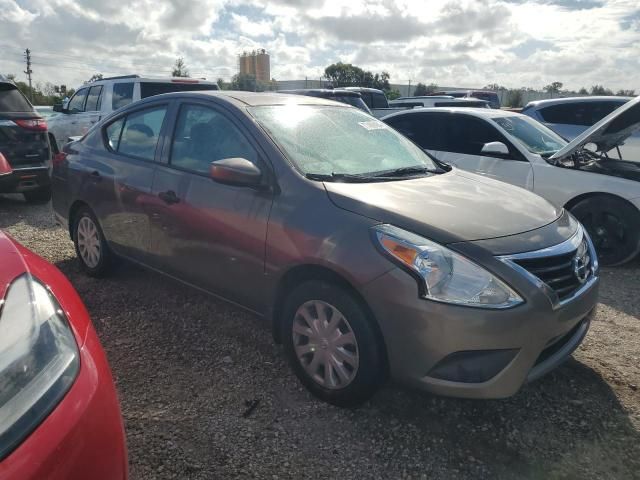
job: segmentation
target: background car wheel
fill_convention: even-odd
[[[366,311],[347,290],[329,283],[312,281],[298,286],[287,297],[284,310],[283,335],[284,348],[293,370],[304,385],[317,397],[327,402],[340,406],[355,406],[369,399],[379,387],[384,377],[385,370],[383,349]]]
[[[601,264],[611,266],[620,265],[633,259],[640,251],[640,212],[634,207],[621,199],[610,196],[599,195],[580,201],[570,209],[579,221],[584,225],[592,239]]]
[[[73,239],[77,255],[80,261],[81,268],[89,275],[97,277],[105,275],[111,269],[113,262],[113,255],[109,249],[101,229],[97,220],[89,208],[80,208],[74,217],[73,232]]]
[[[30,203],[46,203],[51,200],[52,194],[51,187],[45,187],[25,192],[22,193],[26,201]]]

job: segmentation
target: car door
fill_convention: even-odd
[[[54,136],[60,150],[67,143],[70,136],[78,135],[78,123],[84,113],[87,96],[90,88],[80,88],[69,101],[66,108],[62,113],[51,118],[48,123],[49,130]]]
[[[258,292],[262,290],[260,283],[264,281],[264,259],[267,224],[272,202],[272,191],[216,183],[209,177],[210,162],[225,158],[244,157],[253,162],[264,172],[270,171],[258,146],[251,137],[231,115],[221,108],[214,108],[210,104],[183,103],[178,112],[172,140],[163,151],[167,162],[158,168],[153,182],[152,243],[153,266],[182,280],[258,311],[263,308]]]
[[[146,263],[150,242],[150,227],[149,210],[152,203],[150,199],[154,173],[160,154],[158,145],[165,134],[165,118],[169,109],[169,102],[142,105],[139,109],[131,110],[116,117],[104,126],[101,133],[104,147],[93,154],[84,164],[86,182],[85,195],[98,218],[104,233],[112,248],[119,254]]]
[[[101,119],[101,104],[103,97],[103,85],[96,85],[89,88],[85,105],[85,109],[84,113],[79,115],[78,124],[80,128],[80,133],[77,135],[83,135]]]
[[[397,129],[410,138],[429,153],[439,160],[466,170],[517,185],[529,189],[533,189],[533,170],[530,164],[513,144],[493,126],[484,119],[461,113],[441,112],[421,112],[395,117],[403,120],[403,124],[396,123]],[[502,142],[509,148],[509,155],[486,155],[481,152],[483,145],[492,142]]]

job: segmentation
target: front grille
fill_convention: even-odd
[[[583,238],[577,248],[569,252],[555,255],[551,251],[549,256],[526,258],[515,258],[511,260],[542,281],[557,294],[560,301],[567,299],[577,291],[593,274],[593,264],[585,238]]]

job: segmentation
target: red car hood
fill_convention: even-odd
[[[17,276],[29,270],[23,256],[11,237],[0,231],[0,263],[2,266],[0,269],[0,299],[4,298],[7,289],[10,284]]]

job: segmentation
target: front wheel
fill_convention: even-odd
[[[73,239],[76,252],[78,258],[82,269],[90,276],[99,277],[105,275],[111,269],[113,262],[113,256],[110,250],[97,220],[89,208],[80,208],[74,218],[73,229]]]
[[[297,287],[288,295],[284,310],[283,332],[284,348],[292,368],[299,379],[312,394],[325,401],[340,406],[354,406],[366,401],[375,393],[384,378],[385,366],[382,346],[367,312],[353,295],[341,287],[325,282],[310,281]]]
[[[583,224],[591,237],[598,255],[598,259],[602,265],[611,266],[621,265],[633,259],[640,251],[640,212],[634,207],[622,199],[610,196],[598,195],[580,201],[569,210]]]

